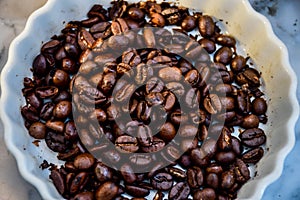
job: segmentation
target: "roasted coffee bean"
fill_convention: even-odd
[[[126,183],[125,188],[127,193],[135,197],[143,197],[148,196],[150,192],[149,189],[143,188],[138,186],[132,185],[127,185]]]
[[[107,181],[111,179],[112,179],[113,175],[113,173],[112,169],[103,164],[104,163],[97,162],[97,163],[94,169],[95,174],[97,179],[101,182]]]
[[[229,150],[232,149],[232,141],[231,134],[228,129],[223,129],[220,136],[218,140],[218,148],[223,151]]]
[[[167,92],[165,92],[162,94],[164,98],[164,108],[167,112],[171,111],[174,106],[176,102],[176,97],[173,92],[165,91]]]
[[[203,183],[204,179],[202,170],[200,169],[202,168],[196,167],[192,167],[194,168],[189,168],[187,171],[187,182],[191,188],[195,189],[201,187]]]
[[[153,140],[152,143],[148,146],[144,146],[141,148],[143,152],[144,151],[146,153],[156,152],[162,150],[164,148],[165,144],[165,142],[161,139],[154,137],[153,136]]]
[[[201,38],[199,41],[200,46],[206,50],[207,52],[207,53],[211,54],[212,53],[216,50],[216,46],[214,42],[212,40],[205,38]]]
[[[156,43],[156,39],[152,29],[150,28],[144,28],[143,34],[145,43],[147,47],[147,48],[151,48],[155,47]]]
[[[82,192],[77,194],[72,200],[93,200],[94,198],[94,194],[92,192],[86,191],[88,192]]]
[[[176,82],[170,82],[166,84],[166,88],[170,89],[168,90],[175,94],[176,98],[178,95],[179,97],[184,95],[185,91],[185,90],[184,86],[180,83]]]
[[[70,80],[69,76],[65,71],[61,70],[59,70],[59,69],[55,71],[53,78],[53,82],[55,86],[62,87],[67,87],[69,84]]]
[[[223,170],[222,166],[218,165],[214,163],[210,165],[206,168],[205,172],[206,170],[206,173],[211,173],[220,174],[224,171]]]
[[[192,162],[197,166],[202,167],[206,166],[209,162],[209,157],[208,157],[206,152],[201,148],[196,148],[192,150],[190,155],[191,157]]]
[[[241,144],[240,140],[237,138],[233,136],[231,136],[232,149],[236,155],[240,155],[243,151],[243,146]]]
[[[242,183],[243,183],[250,179],[250,172],[247,166],[243,161],[244,160],[238,159],[237,159],[235,164],[234,167],[234,171],[236,179],[237,182]]]
[[[198,25],[199,31],[201,35],[202,36],[206,38],[211,37],[214,35],[215,31],[215,25],[213,20],[210,16],[206,15],[201,15],[199,18],[199,23]]]
[[[135,85],[133,84],[127,84],[125,85],[121,88],[118,90],[116,90],[115,98],[117,102],[122,102],[128,100],[131,96],[135,89]]]
[[[32,123],[28,131],[30,135],[36,139],[45,139],[46,133],[46,127],[44,123],[39,122],[36,122]]]
[[[162,139],[166,141],[170,141],[174,138],[176,134],[176,130],[172,123],[168,122],[167,122],[163,124],[160,130],[159,135]]]
[[[118,194],[119,186],[113,182],[109,181],[106,182],[100,185],[100,187],[96,190],[95,195],[96,200],[100,200],[104,199],[109,200],[113,200]]]
[[[60,45],[60,41],[56,40],[52,40],[50,41],[45,43],[41,48],[41,50],[43,53],[52,54],[58,49]]]
[[[179,111],[175,111],[171,113],[170,118],[171,122],[175,124],[176,125],[178,125],[184,123],[188,120],[188,116],[184,113],[182,113],[182,112],[178,110]]]
[[[215,114],[221,111],[222,107],[222,106],[219,96],[215,94],[211,94],[207,96],[206,96],[203,102],[204,106],[205,110],[211,114]]]
[[[38,96],[43,99],[48,98],[50,98],[56,96],[58,94],[59,90],[57,87],[53,86],[44,86],[36,88],[36,90],[35,91]]]
[[[214,60],[215,62],[219,62],[224,64],[226,65],[230,63],[232,59],[233,54],[232,50],[228,47],[221,47],[221,48],[217,50],[214,56]]]
[[[131,19],[139,21],[143,20],[145,16],[145,13],[140,9],[136,7],[131,7],[130,9],[129,7],[128,14],[128,15]]]
[[[92,46],[95,41],[93,37],[87,30],[83,29],[82,28],[78,34],[78,43],[81,49],[81,50],[85,50],[91,48],[92,48]]]
[[[232,187],[235,182],[235,180],[234,173],[231,171],[225,171],[227,172],[223,172],[221,178],[221,187],[224,189],[228,189]]]
[[[60,194],[64,194],[66,191],[65,181],[63,176],[57,169],[53,169],[55,170],[52,170],[50,176],[49,176],[57,190]]]
[[[78,155],[74,160],[74,165],[77,169],[82,170],[87,170],[91,168],[94,164],[95,163],[95,159],[92,155],[87,153],[85,153]]]
[[[53,116],[60,119],[64,119],[70,115],[72,110],[72,105],[70,101],[60,101],[60,102],[56,104],[53,110]]]
[[[132,164],[139,166],[144,166],[144,167],[148,166],[152,161],[153,163],[153,158],[152,160],[151,156],[145,155],[133,155],[129,157],[129,161],[130,160]]]
[[[190,70],[185,76],[185,81],[189,83],[190,85],[194,86],[200,81],[200,77],[198,71],[194,69],[195,70]]]
[[[174,200],[186,199],[189,195],[190,193],[190,189],[187,183],[183,182],[179,182],[175,184],[171,189],[169,193],[168,198]]]
[[[254,128],[250,129],[247,129],[240,134],[239,137],[240,138],[242,143],[247,146],[252,147],[257,147],[265,143],[266,141],[266,136],[263,130],[259,128]]]
[[[131,152],[136,152],[139,148],[137,139],[134,137],[126,135],[122,135],[124,136],[120,136],[116,139],[115,144],[117,147],[124,151]]]
[[[221,45],[223,46],[234,47],[236,45],[236,41],[232,36],[228,35],[225,35],[221,34],[216,37],[216,42]]]
[[[249,95],[242,91],[239,91],[237,95],[237,104],[239,111],[240,111],[245,114],[249,113],[250,111],[251,106],[250,97]]]
[[[162,190],[164,191],[168,190],[172,187],[173,183],[173,177],[168,173],[162,172],[157,174],[151,178],[151,183],[154,188],[158,190]]]
[[[58,103],[62,101],[71,101],[71,95],[68,91],[64,90],[63,90],[59,92],[57,96],[56,95],[54,99],[53,97],[53,102],[56,103]]]
[[[201,190],[198,190],[194,193],[193,198],[195,200],[207,200],[216,199],[217,196],[215,191],[211,188],[205,188]]]
[[[267,109],[267,105],[266,101],[262,98],[256,98],[252,103],[252,109],[254,113],[258,115],[262,115],[266,113]]]
[[[188,17],[184,18],[181,24],[181,28],[186,31],[188,31],[188,32],[193,30],[196,26],[196,18],[193,16],[186,16]]]
[[[158,74],[161,79],[167,82],[178,81],[180,81],[182,77],[180,69],[179,69],[176,67],[165,67],[160,70]]]
[[[191,88],[191,89],[187,91],[185,98],[185,102],[188,107],[191,108],[198,108],[199,106],[201,95],[199,90],[195,88]]]
[[[36,57],[33,62],[32,67],[33,65],[33,75],[40,77],[45,76],[47,74],[48,70],[46,58],[41,54],[37,56]]]
[[[198,127],[193,125],[183,125],[185,126],[181,127],[178,134],[182,137],[195,137],[198,132]]]
[[[161,80],[155,77],[152,78],[148,80],[150,81],[147,81],[146,86],[146,91],[147,93],[154,92],[161,92],[163,90],[164,84]]]
[[[167,170],[175,179],[180,180],[185,180],[187,177],[186,172],[178,168],[172,167],[168,168]]]
[[[242,155],[242,160],[246,163],[251,163],[255,164],[262,158],[264,154],[264,150],[260,147],[253,149],[246,152]]]
[[[241,85],[246,84],[247,84],[252,87],[259,87],[261,83],[260,82],[260,75],[258,71],[256,69],[252,68],[248,68],[238,74],[237,73],[236,80],[237,84]]]
[[[137,178],[132,168],[129,164],[125,164],[121,166],[121,173],[123,177],[125,182],[131,184],[135,182]]]
[[[59,133],[63,133],[64,132],[64,128],[65,126],[64,122],[60,121],[49,121],[51,120],[47,121],[45,125],[46,125],[46,127],[50,129]]]
[[[78,192],[84,188],[84,187],[87,183],[89,178],[87,172],[81,172],[76,175],[71,183],[70,188],[70,193],[73,194],[77,193]]]
[[[232,59],[230,67],[233,72],[241,72],[246,66],[246,60],[243,56],[239,55],[237,55]]]
[[[210,187],[214,189],[217,189],[219,186],[219,178],[217,174],[214,173],[210,173],[206,175],[206,179],[205,180],[207,181],[205,181],[209,188]]]
[[[164,196],[164,194],[160,191],[158,191],[154,196],[152,200],[163,200]]]
[[[259,119],[256,115],[252,114],[251,114],[249,115],[248,115],[243,118],[243,123],[242,121],[241,127],[248,129],[255,128],[257,128],[259,124]]]
[[[215,160],[222,164],[228,164],[234,162],[234,161],[236,157],[234,153],[235,152],[230,151],[226,152],[217,152],[215,158],[217,159]]]
[[[53,103],[49,102],[47,103],[45,103],[41,109],[40,114],[39,114],[41,119],[45,120],[49,120],[52,116],[53,110],[55,105]]]

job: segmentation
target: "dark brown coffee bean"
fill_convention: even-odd
[[[173,179],[171,175],[168,173],[166,173],[162,172],[164,173],[159,173],[152,177],[151,179],[151,183],[154,188],[158,190],[162,190],[164,191],[168,190],[172,187],[173,183]]]
[[[144,146],[141,148],[143,152],[144,151],[146,153],[156,152],[159,151],[164,148],[165,144],[165,142],[161,139],[155,137],[154,136],[153,141],[149,146]]]
[[[201,35],[202,36],[206,38],[209,37],[213,36],[213,35],[215,32],[215,25],[212,18],[210,16],[206,15],[201,15],[199,18],[199,23],[198,25],[199,31]]]
[[[194,193],[193,198],[195,200],[211,200],[216,199],[216,195],[217,196],[215,192],[212,188],[205,188],[201,190],[198,190]]]
[[[46,127],[57,132],[62,133],[64,132],[64,128],[65,126],[64,122],[60,121],[49,121],[51,120],[47,121],[45,125],[46,125]]]
[[[216,46],[214,42],[212,40],[205,38],[201,38],[199,41],[200,46],[206,50],[207,52],[207,53],[211,54],[212,53],[216,50]]]
[[[206,166],[207,165],[209,161],[209,157],[208,157],[206,152],[201,148],[196,148],[192,150],[190,154],[192,162],[197,166],[202,167]]]
[[[61,101],[57,104],[56,104],[53,110],[53,116],[60,119],[64,119],[70,115],[72,110],[72,105],[70,101]]]
[[[231,138],[232,145],[232,149],[236,155],[240,155],[243,151],[243,147],[239,139],[233,136]]]
[[[37,56],[36,57],[34,60],[32,65],[33,69],[33,75],[38,76],[36,77],[41,77],[46,75],[48,71],[47,66],[47,62],[45,57],[41,54]]]
[[[137,179],[137,178],[132,168],[129,164],[125,164],[123,165],[122,165],[120,170],[122,175],[125,182],[130,184],[134,183]]]
[[[194,168],[189,168],[187,171],[187,182],[191,188],[195,189],[200,187],[201,186],[202,186],[204,178],[203,177],[203,173],[201,169],[202,168],[196,167],[192,167]]]
[[[216,42],[221,45],[223,46],[234,47],[236,45],[236,41],[232,36],[228,35],[225,35],[221,34],[216,37]]]
[[[55,170],[52,170],[50,176],[49,176],[51,180],[52,180],[55,187],[60,194],[63,195],[66,191],[65,181],[63,176],[57,169],[53,169]]]
[[[128,15],[131,19],[139,21],[143,19],[144,19],[145,15],[145,13],[140,9],[136,7],[131,7],[130,9],[129,7],[128,14]]]
[[[55,71],[53,78],[53,82],[55,86],[62,87],[67,87],[69,84],[70,80],[69,76],[65,71],[61,70],[59,70],[59,69]]]
[[[257,128],[259,124],[259,119],[256,115],[252,114],[251,114],[249,115],[248,115],[243,118],[243,123],[242,121],[241,127],[248,129],[255,128]]]
[[[168,122],[167,122],[163,124],[160,130],[159,134],[161,138],[165,141],[170,141],[174,138],[176,134],[176,130],[172,123]]]
[[[188,72],[185,76],[185,81],[189,83],[190,85],[194,86],[199,82],[200,78],[198,71],[194,69],[195,70],[192,70],[188,71]]]
[[[143,197],[148,196],[150,192],[149,189],[143,188],[138,186],[132,185],[125,185],[126,192],[131,195],[135,197]]]
[[[44,123],[39,122],[36,122],[32,123],[28,131],[30,135],[36,139],[45,139],[46,133],[46,127]]]
[[[256,69],[252,68],[248,68],[238,74],[237,73],[236,80],[237,84],[241,85],[246,84],[247,84],[252,87],[259,87],[261,83],[260,82],[260,75],[258,71]]]
[[[235,182],[235,180],[234,173],[231,171],[226,171],[222,173],[221,180],[221,187],[224,189],[228,189],[232,187]]]
[[[188,120],[188,116],[184,113],[182,113],[182,112],[178,110],[179,111],[175,110],[177,111],[172,112],[170,116],[170,119],[173,124],[178,125],[184,123]]]
[[[162,94],[160,93],[152,93],[148,94],[145,98],[146,102],[151,106],[160,105],[164,102],[164,98]]]
[[[116,91],[115,98],[117,102],[120,102],[125,101],[129,99],[133,93],[135,89],[135,85],[133,84],[128,84],[124,85],[121,89],[117,90]],[[117,83],[116,88],[118,84],[119,83]]]
[[[113,175],[113,173],[112,169],[108,167],[102,163],[98,162],[95,167],[94,170],[96,177],[100,182],[108,181],[108,180],[112,179]]]
[[[250,100],[250,96],[244,92],[240,91],[239,90],[237,97],[237,104],[239,111],[240,111],[245,114],[249,113],[250,112],[251,104]]]
[[[68,91],[64,90],[63,90],[59,92],[57,96],[56,95],[54,99],[53,97],[53,102],[55,103],[59,103],[61,101],[71,101],[71,95]]]
[[[215,158],[217,159],[215,160],[222,164],[228,164],[234,162],[235,158],[236,158],[235,154],[231,151],[227,152],[217,152]]]
[[[41,48],[41,50],[43,53],[52,54],[58,49],[60,45],[60,41],[56,40],[52,40],[50,41],[45,43]]]
[[[49,120],[52,116],[53,110],[55,105],[53,103],[49,102],[47,103],[45,103],[42,107],[40,113],[40,118],[44,120]]]
[[[206,183],[208,186],[209,187],[214,188],[212,189],[217,189],[219,186],[219,178],[217,174],[213,173],[210,173],[206,175]]]
[[[189,195],[190,193],[190,189],[187,183],[183,182],[179,182],[175,184],[171,189],[168,196],[169,199],[176,200],[186,199]]]
[[[144,28],[143,34],[144,40],[145,43],[147,48],[154,48],[156,44],[156,39],[152,29],[150,28]]]
[[[223,172],[223,168],[221,166],[214,163],[210,165],[205,169],[206,173],[214,173],[219,175],[220,174]]]
[[[157,13],[152,13],[150,16],[151,20],[150,21],[152,25],[159,27],[164,27],[166,23],[165,19],[164,18],[161,14]]]
[[[246,66],[246,60],[243,56],[239,55],[237,55],[232,59],[230,67],[233,72],[238,73],[236,72],[241,72]]]
[[[82,192],[77,194],[72,200],[93,200],[94,198],[94,194],[92,192],[88,191],[86,192]]]
[[[182,77],[180,69],[176,67],[165,67],[160,70],[158,74],[161,79],[167,82],[178,81],[180,81]]]
[[[221,135],[220,136],[218,140],[218,148],[222,151],[226,151],[232,149],[232,145],[231,132],[227,129],[222,129]]]
[[[235,164],[234,171],[236,179],[236,181],[240,183],[244,183],[248,180],[250,179],[250,172],[247,166],[243,161],[244,160],[238,159],[237,159]]]
[[[195,88],[192,88],[188,90],[185,97],[185,101],[186,105],[190,108],[198,108],[199,106],[200,101],[201,99],[201,95],[199,90]]]
[[[82,28],[78,34],[78,43],[81,49],[81,50],[85,50],[91,48],[92,48],[92,46],[95,41],[92,35],[86,30]]]
[[[193,16],[186,16],[188,17],[184,18],[181,24],[181,28],[186,31],[188,31],[188,32],[193,30],[196,26],[196,18]]]
[[[85,153],[78,155],[74,160],[74,165],[77,169],[82,170],[87,170],[91,168],[94,164],[95,163],[95,159],[92,155],[87,153]]]
[[[108,181],[100,185],[100,187],[96,190],[95,195],[96,200],[100,200],[104,199],[109,200],[113,200],[118,194],[119,186],[114,183],[115,182]]]
[[[114,35],[109,38],[107,42],[108,42],[108,46],[113,50],[122,50],[128,48],[129,40],[128,38],[123,35]]]
[[[217,97],[219,96],[215,94],[211,94],[207,96],[206,96],[203,102],[205,110],[211,114],[215,114],[221,111],[222,107],[222,105],[219,97]]]
[[[120,136],[116,139],[115,144],[117,147],[124,151],[131,152],[136,152],[139,148],[137,139],[134,137],[126,135],[122,135],[124,136]]]
[[[70,186],[70,192],[71,194],[75,194],[84,188],[84,187],[87,183],[89,178],[87,172],[79,172],[74,178]]]
[[[149,165],[152,161],[153,163],[153,158],[152,160],[151,156],[149,156],[145,154],[146,155],[133,155],[129,157],[130,162],[135,165],[139,166],[143,166],[141,167],[145,166],[145,167]]]
[[[147,80],[146,87],[146,91],[147,93],[154,92],[161,92],[163,90],[164,84],[161,80],[155,77],[151,78],[148,82]]]
[[[183,125],[185,126],[181,127],[178,134],[183,137],[195,137],[198,132],[198,127],[193,125]]]
[[[255,164],[262,158],[264,154],[264,150],[260,147],[253,149],[246,152],[242,155],[242,160],[246,163],[251,163]]]
[[[266,113],[267,109],[267,105],[266,101],[262,98],[256,98],[252,103],[252,109],[254,113],[258,115],[262,115]]]
[[[162,94],[164,98],[164,108],[167,112],[171,111],[174,106],[176,102],[176,97],[173,92],[165,91],[167,92],[165,92]]]
[[[53,86],[44,86],[36,88],[36,90],[35,91],[38,96],[43,99],[48,98],[50,98],[56,96],[58,94],[59,90],[57,87]]]
[[[242,132],[239,136],[239,139],[240,137],[242,143],[247,146],[252,147],[257,147],[265,143],[266,141],[266,136],[263,130],[259,128],[251,128],[253,129],[248,129]]]
[[[160,191],[158,191],[154,196],[152,200],[163,200],[164,196],[164,194]]]
[[[138,104],[136,110],[137,118],[142,121],[145,122],[147,122],[149,120],[151,113],[151,107],[147,105],[148,104],[144,101],[143,101],[139,103]]]
[[[233,54],[232,50],[228,47],[221,47],[221,48],[217,50],[214,56],[214,60],[215,62],[219,62],[224,64],[226,65],[230,63],[232,59]]]

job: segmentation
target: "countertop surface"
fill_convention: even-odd
[[[254,8],[269,19],[275,33],[285,44],[289,51],[290,61],[293,68],[298,77],[300,77],[300,8],[300,0],[249,0]],[[44,4],[47,0],[0,0],[0,71],[6,63],[10,43],[23,29],[29,15],[35,10]],[[20,175],[18,171],[15,159],[9,152],[6,147],[3,138],[3,126],[0,121],[0,200],[40,200],[41,198],[37,190],[23,179]],[[267,200],[281,199],[286,200],[300,200],[300,141],[300,121],[298,120],[295,130],[296,140],[295,146],[285,160],[283,173],[280,177],[266,189],[262,199]],[[297,96],[300,101],[300,91],[298,82]]]

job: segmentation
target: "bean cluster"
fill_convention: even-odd
[[[238,54],[236,48],[237,42],[233,36],[223,33],[211,16],[197,12],[191,13],[187,8],[164,2],[159,4],[153,1],[134,3],[123,1],[113,1],[111,7],[107,9],[100,5],[94,5],[87,14],[87,19],[68,22],[59,35],[55,35],[41,47],[40,54],[35,57],[32,66],[33,77],[24,78],[23,94],[27,103],[20,109],[30,136],[44,141],[51,150],[58,153],[57,158],[65,162],[63,166],[51,165],[49,177],[62,197],[73,200],[110,200],[143,199],[149,199],[149,194],[154,192],[153,200],[172,199],[176,200],[193,199],[235,199],[238,191],[250,178],[249,166],[257,163],[265,153],[262,147],[266,141],[266,135],[259,125],[267,123],[267,104],[261,89],[261,74],[248,64],[248,58]],[[237,137],[233,134],[237,127],[240,132]],[[113,144],[116,148],[110,149],[108,144]],[[97,125],[89,122],[95,120]]]

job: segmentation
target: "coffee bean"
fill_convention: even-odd
[[[180,69],[179,69],[175,67],[164,67],[166,68],[162,68],[159,72],[159,74],[158,74],[161,79],[167,82],[178,81],[180,81],[182,77]]]
[[[205,200],[216,199],[216,195],[215,191],[211,188],[205,188],[201,190],[197,190],[194,194],[193,197],[194,200]]]
[[[243,56],[239,55],[237,55],[232,59],[230,67],[233,72],[241,72],[246,66],[246,60]]]
[[[213,36],[213,35],[215,32],[215,25],[212,18],[210,16],[206,15],[201,15],[199,19],[199,23],[198,25],[199,31],[201,35],[202,36],[206,38],[209,37]]]
[[[179,97],[184,95],[185,91],[185,90],[184,86],[180,83],[176,82],[170,82],[166,84],[166,88],[168,88],[170,92],[175,93],[173,94],[177,97],[178,95]]]
[[[125,185],[126,192],[131,195],[135,197],[144,197],[149,195],[150,191],[148,189],[133,185]]]
[[[188,31],[188,32],[193,30],[196,26],[196,18],[193,16],[186,16],[188,17],[184,18],[181,24],[181,28],[186,31]]]
[[[141,150],[147,153],[155,152],[159,151],[163,149],[165,145],[165,142],[161,139],[154,137],[153,136],[153,140],[152,143],[148,146],[144,146],[140,149],[143,149]]]
[[[252,114],[245,116],[241,125],[241,127],[248,129],[255,128],[257,128],[259,124],[259,119],[256,115]]]
[[[236,82],[240,85],[247,84],[252,87],[259,87],[261,83],[260,82],[260,75],[258,71],[256,69],[252,68],[248,68],[238,74],[237,74],[236,78]]]
[[[209,161],[209,157],[208,157],[206,152],[201,148],[196,148],[192,150],[190,155],[191,157],[192,162],[197,166],[202,167],[206,166],[207,165]]]
[[[250,179],[250,172],[247,166],[243,161],[244,160],[238,159],[237,158],[234,169],[236,180],[238,182],[243,183]]]
[[[81,172],[76,175],[71,183],[70,188],[70,193],[73,194],[77,193],[78,192],[83,189],[86,184],[87,184],[89,176],[88,178],[88,176],[87,172]]]
[[[206,96],[203,102],[204,106],[204,107],[208,113],[215,114],[221,111],[222,107],[222,105],[219,97],[215,94],[211,94],[207,96]]]
[[[72,105],[70,101],[61,101],[57,104],[56,104],[53,110],[53,116],[60,119],[63,119],[67,117],[71,114],[72,109]]]
[[[233,144],[232,145],[232,140],[230,131],[227,129],[223,129],[220,136],[218,140],[218,148],[223,151],[229,150],[231,149]]]
[[[94,194],[91,192],[83,192],[79,193],[72,199],[77,200],[93,200],[94,198]]]
[[[169,193],[168,198],[174,200],[185,199],[189,196],[190,192],[190,189],[187,183],[183,182],[179,182],[175,184],[171,189]]]
[[[214,56],[214,58],[215,62],[219,62],[224,64],[226,65],[230,63],[232,59],[233,54],[232,50],[228,47],[221,47],[221,48],[217,50]]]
[[[114,183],[110,181],[108,181],[104,183],[96,190],[95,195],[96,200],[100,200],[104,199],[111,200],[115,198],[118,194],[119,186]]]
[[[174,138],[176,134],[176,130],[172,123],[168,122],[164,123],[166,124],[163,124],[160,130],[159,134],[162,139],[166,141],[170,141]]]
[[[64,194],[66,191],[65,182],[63,177],[61,173],[56,169],[54,170],[52,170],[50,176],[49,176],[51,180],[52,180],[55,187],[60,194]]]
[[[35,122],[33,123],[32,123],[28,131],[30,135],[36,139],[45,139],[46,133],[46,128],[45,124],[44,124],[40,122]]]
[[[131,7],[128,11],[128,15],[131,19],[139,21],[143,19],[144,19],[145,15],[145,13],[140,9],[136,7]]]
[[[216,37],[216,42],[221,45],[223,46],[234,47],[236,45],[236,41],[235,40],[232,36],[228,35],[225,35],[221,34]]]
[[[260,147],[253,149],[246,152],[242,155],[242,160],[246,163],[251,163],[255,164],[262,158],[264,154],[264,150]]]
[[[242,143],[247,146],[252,147],[256,147],[261,145],[265,143],[266,141],[266,136],[263,130],[259,128],[251,128],[253,129],[248,129],[242,132],[239,136],[239,139],[240,137]]]
[[[95,174],[97,178],[100,182],[108,181],[108,180],[112,179],[113,175],[113,173],[112,169],[103,164],[104,163],[97,162],[97,163],[94,169]]]
[[[216,161],[217,161],[222,164],[227,164],[232,163],[235,159],[236,158],[235,154],[231,151],[227,152],[217,152],[216,155]]]
[[[201,186],[202,186],[204,178],[203,176],[203,172],[202,172],[201,168],[197,167],[192,167],[194,168],[189,168],[187,171],[187,181],[190,187],[194,189],[199,188]]]
[[[235,182],[235,180],[234,173],[231,171],[225,171],[227,172],[223,172],[221,178],[221,187],[225,189],[228,189],[232,187]]]
[[[161,80],[155,77],[154,77],[150,79],[149,80],[146,84],[146,91],[147,93],[154,92],[161,92],[163,90],[164,84]]]
[[[243,151],[243,146],[241,144],[240,140],[237,138],[233,136],[231,138],[232,145],[232,149],[235,153],[236,155],[240,155]]]
[[[212,53],[216,50],[216,46],[214,42],[212,40],[205,38],[201,38],[199,41],[200,46],[206,50],[207,52],[207,53],[211,54]]]
[[[115,144],[117,147],[124,151],[131,152],[136,152],[139,148],[137,139],[134,137],[126,135],[122,135],[124,136],[120,136],[116,139]]]
[[[131,184],[135,182],[137,178],[136,175],[135,175],[133,170],[130,165],[126,164],[125,164],[121,166],[121,173],[126,183],[127,183]]]
[[[157,174],[153,177],[151,179],[151,183],[154,188],[158,190],[164,190],[164,191],[168,190],[172,187],[173,183],[173,179],[171,175],[167,173],[159,173]]]
[[[33,62],[32,67],[33,65],[33,73],[34,75],[39,77],[44,76],[47,74],[48,70],[46,58],[41,54],[37,56],[36,57]]]
[[[152,161],[153,163],[153,158],[152,160],[151,156],[145,155],[133,155],[129,157],[129,161],[130,160],[132,164],[134,164],[138,166],[145,166],[145,167],[149,165]]]
[[[252,108],[254,113],[260,115],[262,115],[266,113],[267,109],[267,105],[266,101],[262,98],[256,98],[252,103]]]
[[[208,186],[209,187],[214,188],[212,189],[217,189],[219,186],[219,179],[217,174],[213,173],[210,173],[206,175],[206,183]]]
[[[87,170],[91,168],[94,164],[95,163],[95,159],[92,155],[87,153],[85,153],[78,155],[74,160],[74,165],[77,169],[82,170]]]

